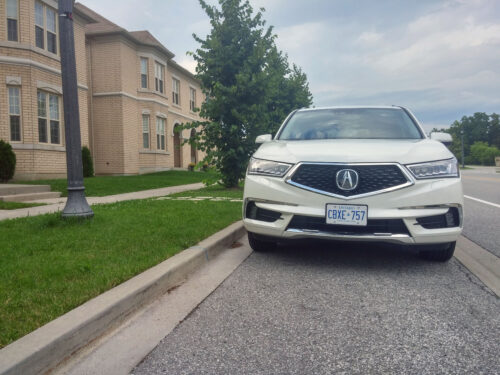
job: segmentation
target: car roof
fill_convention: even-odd
[[[330,106],[322,107],[306,108],[302,108],[297,111],[301,111],[299,112],[308,111],[322,110],[329,109],[402,109],[405,107],[393,105],[351,105],[349,106]]]

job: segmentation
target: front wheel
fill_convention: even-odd
[[[453,256],[456,244],[456,242],[449,243],[443,248],[439,250],[434,250],[430,251],[426,250],[424,251],[420,251],[419,254],[420,258],[431,261],[442,262],[446,262],[450,260]]]
[[[264,240],[258,237],[255,233],[249,232],[248,233],[248,239],[250,246],[254,251],[259,252],[263,252],[270,251],[276,248],[278,244],[274,241],[270,240]]]

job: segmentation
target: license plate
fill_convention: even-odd
[[[349,205],[327,204],[326,207],[326,224],[349,225],[366,226],[367,222],[368,206],[364,205]]]

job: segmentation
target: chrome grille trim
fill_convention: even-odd
[[[299,162],[290,169],[285,178],[286,183],[296,187],[316,193],[346,200],[350,200],[385,193],[401,189],[415,184],[415,180],[409,172],[403,166],[398,163],[340,163],[318,162]],[[332,165],[344,167],[346,168],[360,166],[380,166],[389,165],[398,167],[403,174],[408,179],[406,183],[391,187],[366,193],[349,196],[345,196],[313,188],[309,186],[300,184],[291,180],[297,169],[304,165]]]

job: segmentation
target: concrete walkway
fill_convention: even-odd
[[[190,190],[197,190],[205,186],[203,183],[197,183],[185,185],[175,186],[141,191],[121,194],[98,197],[87,197],[87,200],[90,205],[113,203],[122,201],[142,199],[165,196],[171,194],[177,193]],[[50,199],[46,199],[38,200],[35,202],[44,203],[48,205],[12,210],[0,210],[0,220],[12,219],[16,218],[39,215],[61,211],[64,209],[66,202],[66,198],[54,198]]]

